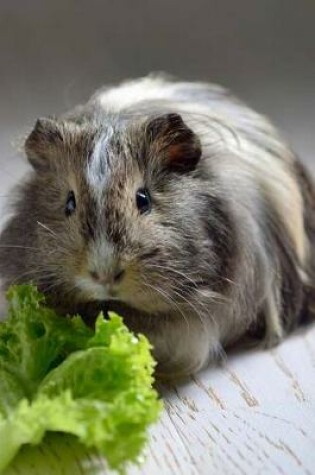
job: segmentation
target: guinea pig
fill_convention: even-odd
[[[161,374],[177,377],[197,372],[226,347],[247,335],[257,335],[266,347],[274,345],[296,325],[314,296],[315,242],[315,187],[309,174],[269,122],[219,86],[201,83],[177,82],[161,76],[150,76],[97,91],[88,102],[59,117],[38,120],[25,143],[25,151],[33,170],[17,190],[13,213],[0,235],[0,274],[6,287],[13,283],[34,282],[47,297],[47,302],[65,314],[81,313],[85,318],[93,318],[101,308],[118,311],[132,329],[146,334],[151,341]]]

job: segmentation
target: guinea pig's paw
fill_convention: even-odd
[[[282,328],[279,328],[275,329],[267,329],[266,333],[261,343],[261,347],[264,349],[269,349],[274,347],[278,345],[282,340],[284,335],[283,334],[283,330]]]

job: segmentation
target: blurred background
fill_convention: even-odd
[[[143,75],[151,71],[165,71],[184,79],[213,81],[225,85],[255,108],[271,117],[301,157],[311,165],[315,163],[315,2],[311,0],[133,0],[127,1],[115,0],[52,0],[0,0],[0,164],[0,174],[6,174],[9,183],[16,167],[11,165],[16,153],[13,144],[33,123],[36,117],[61,112],[79,102],[85,101],[94,90],[103,84]],[[17,173],[23,172],[19,162],[18,169]]]

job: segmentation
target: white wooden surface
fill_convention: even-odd
[[[274,475],[315,475],[315,325],[301,329],[289,337],[276,349],[268,351],[256,350],[235,352],[228,355],[227,362],[220,366],[210,368],[183,384],[172,387],[163,386],[160,391],[166,406],[159,423],[152,429],[144,463],[140,468],[131,467],[128,474],[133,475]],[[93,474],[98,475],[108,473],[105,462],[97,454],[89,453],[72,438],[54,434],[48,437],[40,447],[28,447],[23,449],[4,475],[66,475]],[[25,166],[13,153],[11,157],[0,158],[0,208],[10,187],[25,170]],[[0,211],[0,225],[5,215]]]

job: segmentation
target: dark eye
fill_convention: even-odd
[[[136,201],[137,207],[140,213],[140,214],[149,213],[151,209],[151,199],[148,191],[144,188],[141,188],[137,191],[136,196]]]
[[[67,217],[71,216],[74,212],[76,208],[76,202],[75,195],[73,191],[69,191],[67,198],[65,209],[65,213]]]

